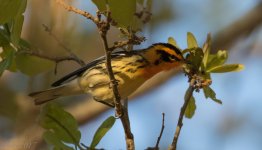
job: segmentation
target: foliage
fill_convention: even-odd
[[[74,117],[69,113],[63,110],[63,108],[55,104],[51,103],[45,105],[42,110],[39,117],[39,123],[42,127],[46,129],[46,130],[43,136],[47,143],[48,143],[54,146],[54,149],[70,149],[69,144],[74,144],[76,148],[77,147],[81,148],[80,143],[81,134],[79,130],[78,131],[78,126],[76,121]]]
[[[114,124],[116,119],[115,118],[111,116],[104,121],[97,130],[95,134],[91,143],[90,147],[82,146],[83,144],[80,143],[81,135],[80,131],[78,130],[78,126],[76,121],[74,117],[69,113],[65,111],[62,107],[58,105],[53,103],[49,103],[43,107],[39,117],[39,123],[42,127],[46,129],[46,130],[43,135],[43,137],[47,143],[55,147],[53,148],[56,149],[70,150],[75,149],[94,149],[104,136],[112,127]],[[70,146],[70,145],[74,145],[74,148]]]
[[[122,0],[121,1],[117,0],[92,0],[93,3],[97,6],[98,10],[99,10],[102,12],[106,11],[108,6],[111,13],[112,17],[117,24],[118,27],[123,28],[123,30],[130,29],[130,28],[133,30],[139,30],[139,27],[140,29],[142,25],[141,22],[137,16],[133,15],[136,14],[138,10],[137,9],[137,5],[140,5],[146,8],[150,9],[152,6],[152,0]],[[146,4],[145,5],[147,6],[144,6],[144,3]],[[144,2],[145,1],[146,1],[146,3]]]
[[[184,72],[190,77],[196,76],[197,78],[201,78],[201,83],[198,84],[202,84],[201,85],[200,89],[203,89],[204,94],[206,98],[209,98],[216,102],[222,105],[222,101],[216,98],[216,94],[214,90],[210,87],[212,81],[211,74],[214,73],[222,73],[238,71],[243,70],[244,66],[240,64],[225,64],[228,58],[228,54],[226,50],[220,50],[215,54],[210,54],[211,42],[211,37],[208,33],[207,38],[202,48],[198,46],[196,39],[192,33],[188,32],[187,35],[187,42],[188,48],[182,51],[183,54],[186,54],[186,59],[187,63],[184,67]],[[192,94],[184,116],[188,117],[186,118],[192,118],[196,109],[195,100],[195,99]],[[168,40],[169,43],[177,47],[179,47],[178,46],[175,41],[171,36]],[[185,97],[189,94],[186,92]],[[199,89],[195,90],[199,91]]]
[[[28,54],[33,48],[24,40],[20,38],[24,19],[24,13],[26,8],[27,0],[0,0],[1,5],[0,6],[0,47],[2,47],[3,51],[0,56],[3,60],[0,63],[0,77],[5,70],[14,71],[20,71],[25,74],[32,76],[50,69],[50,68],[54,67],[54,63],[49,60],[39,58]],[[33,65],[38,67],[32,67]]]
[[[115,122],[116,118],[112,116],[111,116],[105,120],[100,126],[97,130],[94,136],[90,146],[91,149],[94,149],[97,145],[107,132],[111,129]]]

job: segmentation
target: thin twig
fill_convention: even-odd
[[[159,144],[164,130],[165,126],[165,113],[162,113],[162,124],[161,131],[156,143],[155,148],[155,149],[159,149]]]
[[[79,14],[87,18],[88,19],[92,20],[95,24],[98,24],[99,23],[97,19],[89,13],[85,11],[78,9],[67,4],[66,4],[64,0],[56,0],[56,2],[66,9],[68,11],[75,12],[73,13]]]
[[[60,46],[69,54],[71,58],[75,58],[73,60],[77,62],[79,65],[84,66],[85,66],[85,62],[75,55],[71,50],[72,49],[70,49],[60,41],[58,37],[54,34],[53,33],[51,29],[47,26],[44,24],[41,25],[44,27],[45,31],[49,33],[49,34],[58,44]]]
[[[31,51],[27,50],[22,50],[18,52],[20,53],[34,56],[48,60],[52,61],[56,63],[59,63],[63,61],[76,61],[74,57],[71,56],[57,57],[48,56],[40,53],[39,52],[30,50]]]
[[[177,148],[177,143],[180,133],[181,130],[183,125],[183,120],[187,106],[189,102],[191,97],[192,97],[193,91],[195,90],[194,83],[195,85],[195,81],[193,78],[190,83],[190,85],[188,89],[188,94],[186,95],[184,103],[182,107],[181,108],[179,117],[177,125],[175,134],[173,140],[172,145],[170,145],[169,150],[176,150]]]

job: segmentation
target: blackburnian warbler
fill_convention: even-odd
[[[180,66],[185,63],[183,56],[179,49],[174,46],[170,44],[164,43],[157,43],[145,49],[139,50],[134,50],[129,52],[125,51],[116,52],[112,54],[111,62],[113,71],[115,77],[118,82],[118,88],[121,98],[126,98],[133,93],[136,89],[153,76],[162,71],[169,70]],[[33,97],[36,105],[44,103],[62,96],[76,95],[80,94],[89,93],[92,95],[93,99],[97,101],[108,105],[112,107],[114,106],[114,95],[110,83],[105,63],[105,57],[100,57],[83,67],[65,76],[51,85],[54,87],[43,91],[35,92],[28,95]]]

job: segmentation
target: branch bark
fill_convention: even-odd
[[[118,83],[114,76],[114,75],[111,63],[111,54],[115,49],[115,47],[111,48],[109,48],[107,38],[107,32],[110,28],[110,23],[111,19],[110,12],[108,12],[107,15],[107,21],[105,22],[102,21],[100,25],[97,26],[99,30],[102,41],[103,41],[104,49],[106,56],[106,66],[108,75],[111,82],[111,86],[115,97],[114,101],[115,107],[116,116],[119,117],[120,117],[125,133],[126,141],[126,148],[129,150],[133,150],[135,146],[134,145],[134,139],[133,135],[131,131],[129,118],[128,114],[128,110],[127,108],[122,106],[121,102],[121,98],[120,94],[118,90]]]
[[[182,129],[183,124],[183,120],[187,106],[192,96],[194,89],[194,82],[196,81],[192,80],[190,83],[190,85],[187,92],[188,94],[186,95],[184,103],[182,107],[181,108],[179,117],[175,133],[172,144],[170,145],[169,150],[177,150],[177,144],[181,129]]]

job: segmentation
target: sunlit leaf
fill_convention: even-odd
[[[197,48],[198,46],[196,39],[192,33],[190,32],[188,32],[187,35],[187,44],[189,49],[193,48]]]
[[[218,54],[211,54],[209,55],[207,65],[206,70],[208,70],[214,67],[219,66],[225,63],[228,57],[228,54],[226,50],[220,50],[216,53]]]
[[[134,25],[134,15],[136,11],[136,1],[134,0],[120,0],[122,1],[116,0],[108,0],[108,5],[109,3],[110,10],[112,14],[112,18],[118,23],[118,26],[123,27],[133,27]]]
[[[168,39],[168,43],[171,44],[176,47],[179,48],[179,46],[178,46],[176,41],[173,37],[169,37]]]
[[[185,117],[190,118],[192,118],[194,116],[196,108],[195,99],[192,95],[187,106],[185,113]]]
[[[93,138],[92,142],[90,146],[90,148],[95,148],[96,146],[104,136],[112,127],[114,124],[116,119],[112,116],[111,116],[105,120],[100,126],[97,130]]]
[[[102,11],[106,11],[106,8],[107,0],[92,0],[93,3],[97,6],[98,10]]]
[[[78,126],[76,121],[74,117],[70,114],[67,112],[63,110],[63,108],[55,104],[50,103],[46,105],[45,105],[42,110],[39,119],[39,124],[44,128],[48,130],[53,132],[56,137],[60,140],[67,143],[75,144],[75,145],[79,144],[80,139],[81,135],[80,131],[78,130]],[[48,139],[51,140],[53,139]]]
[[[203,87],[204,94],[206,98],[210,98],[214,101],[220,104],[222,104],[222,101],[216,98],[216,93],[208,86],[204,86],[206,87]]]
[[[204,55],[203,60],[203,64],[204,68],[206,68],[208,60],[209,52],[210,54],[211,40],[211,35],[210,32],[207,36],[206,42],[204,43],[203,47]]]
[[[207,72],[216,73],[222,73],[229,72],[240,71],[244,69],[244,65],[240,64],[226,64],[224,65],[218,66],[210,69],[208,70],[207,71]]]
[[[32,76],[49,70],[53,68],[54,68],[55,64],[52,61],[45,59],[34,56],[23,54],[19,54],[16,56],[16,60],[17,68],[23,73]]]
[[[54,149],[63,150],[73,150],[75,149],[68,146],[59,139],[55,133],[50,131],[45,131],[47,132],[44,132],[43,136],[44,140],[48,143],[46,144],[53,145],[54,147]]]

